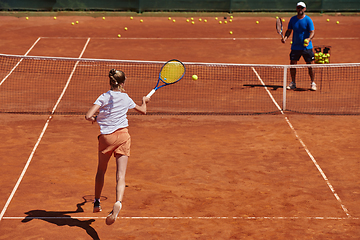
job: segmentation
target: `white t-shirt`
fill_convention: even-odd
[[[135,108],[136,105],[132,99],[125,93],[118,91],[114,91],[110,90],[107,92],[102,94],[98,98],[94,103],[100,106],[99,113],[97,117],[97,121],[100,127],[100,132],[103,134],[110,134],[120,128],[128,127],[127,113],[128,109]]]

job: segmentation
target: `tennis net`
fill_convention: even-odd
[[[238,64],[204,63],[184,63],[186,67],[186,74],[180,82],[160,89],[153,95],[148,107],[148,114],[224,114],[231,115],[277,113],[281,110],[314,114],[360,114],[360,87],[359,76],[360,64],[343,64],[311,65],[315,74],[315,81],[318,87],[318,91],[310,91],[310,78],[308,74],[308,65],[291,66],[287,65],[260,65]],[[113,68],[124,71],[127,77],[125,88],[130,97],[140,104],[142,99],[155,85],[161,68],[164,62],[65,58],[9,55],[0,54],[0,112],[5,113],[58,114],[85,114],[99,95],[109,90],[108,71]],[[291,81],[290,68],[296,68],[296,89],[285,91],[286,87]],[[194,74],[198,75],[200,80],[194,81],[190,78]]]

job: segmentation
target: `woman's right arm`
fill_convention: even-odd
[[[151,100],[149,99],[151,98],[147,97],[144,96],[142,100],[142,104],[141,106],[137,105],[136,105],[134,109],[139,112],[143,114],[146,114],[147,109],[147,105],[146,104]]]

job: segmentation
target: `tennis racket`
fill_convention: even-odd
[[[160,71],[158,80],[156,85],[154,89],[152,89],[146,97],[151,97],[155,92],[157,90],[162,87],[172,84],[173,84],[181,80],[185,74],[186,69],[184,64],[180,61],[175,59],[172,59],[165,63],[162,67]],[[158,86],[162,81],[163,85]]]
[[[282,38],[283,39],[284,39],[283,32],[283,27],[282,20],[280,17],[276,19],[276,29],[279,35],[280,34]]]

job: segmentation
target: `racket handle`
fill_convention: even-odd
[[[154,88],[153,91],[152,89],[146,97],[150,98],[155,92],[156,91]]]

